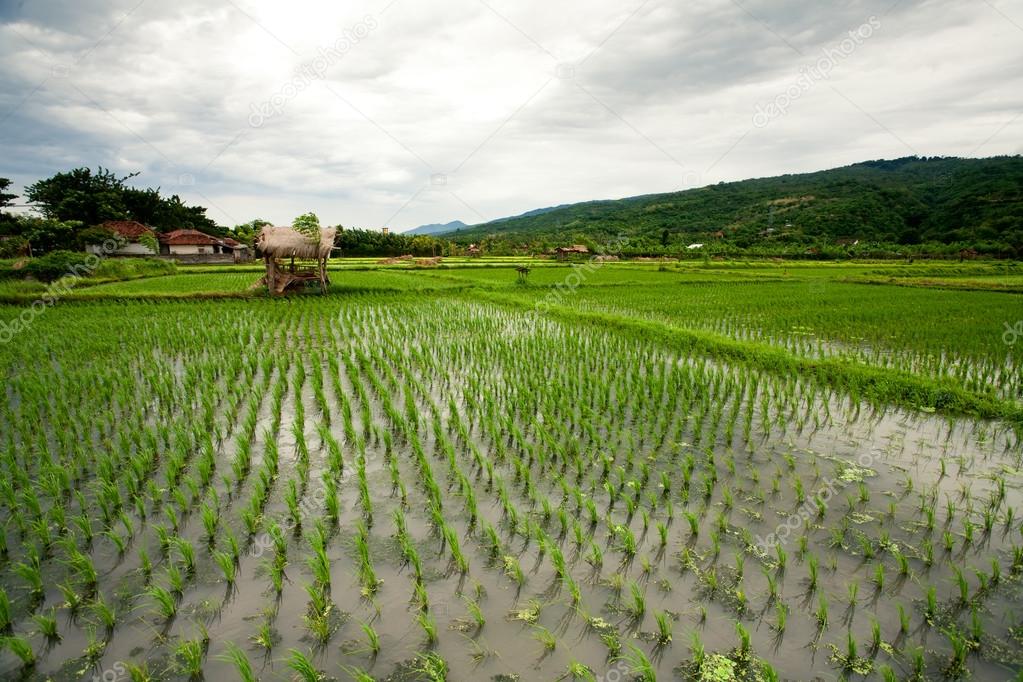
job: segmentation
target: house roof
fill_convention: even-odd
[[[170,245],[216,245],[222,242],[218,239],[194,229],[179,229],[160,235],[160,241],[165,244]]]
[[[560,251],[569,252],[588,253],[589,249],[584,245],[576,244],[571,246],[563,247],[558,247],[557,250]]]
[[[229,237],[225,237],[222,241],[223,244],[232,248],[239,249],[239,248],[247,250],[248,246],[234,239]]]
[[[136,241],[145,234],[156,235],[153,230],[140,222],[128,220],[111,220],[101,223],[99,227],[103,228],[129,240]]]

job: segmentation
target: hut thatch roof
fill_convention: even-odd
[[[315,259],[328,257],[333,246],[337,228],[321,228],[319,242],[311,240],[304,234],[291,227],[273,226],[267,226],[262,229],[255,243],[255,249],[262,255],[277,258],[286,258],[290,257]]]

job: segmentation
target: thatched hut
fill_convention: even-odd
[[[336,228],[321,228],[318,242],[292,227],[268,226],[262,229],[255,243],[255,249],[263,258],[266,265],[265,282],[271,294],[282,294],[289,288],[300,286],[310,281],[318,281],[324,294],[330,282],[327,273],[326,264],[334,244]],[[296,266],[296,259],[300,262]]]

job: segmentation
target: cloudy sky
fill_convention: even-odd
[[[142,171],[137,181],[209,207],[212,218],[227,226],[262,217],[279,224],[312,209],[328,224],[401,229],[457,219],[473,223],[560,203],[674,190],[728,180],[834,167],[868,159],[921,155],[985,156],[1023,153],[1023,0],[856,1],[837,3],[788,0],[470,0],[280,1],[262,0],[0,0],[0,174],[20,186],[71,167],[101,165],[121,172]]]

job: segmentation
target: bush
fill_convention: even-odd
[[[0,258],[5,259],[16,258],[27,253],[28,241],[20,236],[10,236],[0,240]]]
[[[96,256],[91,256],[85,253],[62,250],[57,250],[30,261],[24,268],[25,273],[34,277],[39,280],[49,282],[54,281],[66,275],[76,274],[80,276],[86,276],[90,273],[89,266],[94,265]]]
[[[154,258],[108,258],[99,264],[93,274],[97,279],[114,280],[120,280],[159,275],[174,274],[177,268],[176,262]]]
[[[113,239],[115,234],[112,230],[96,226],[80,231],[77,236],[78,242],[83,248],[88,245],[100,245],[108,239]]]

